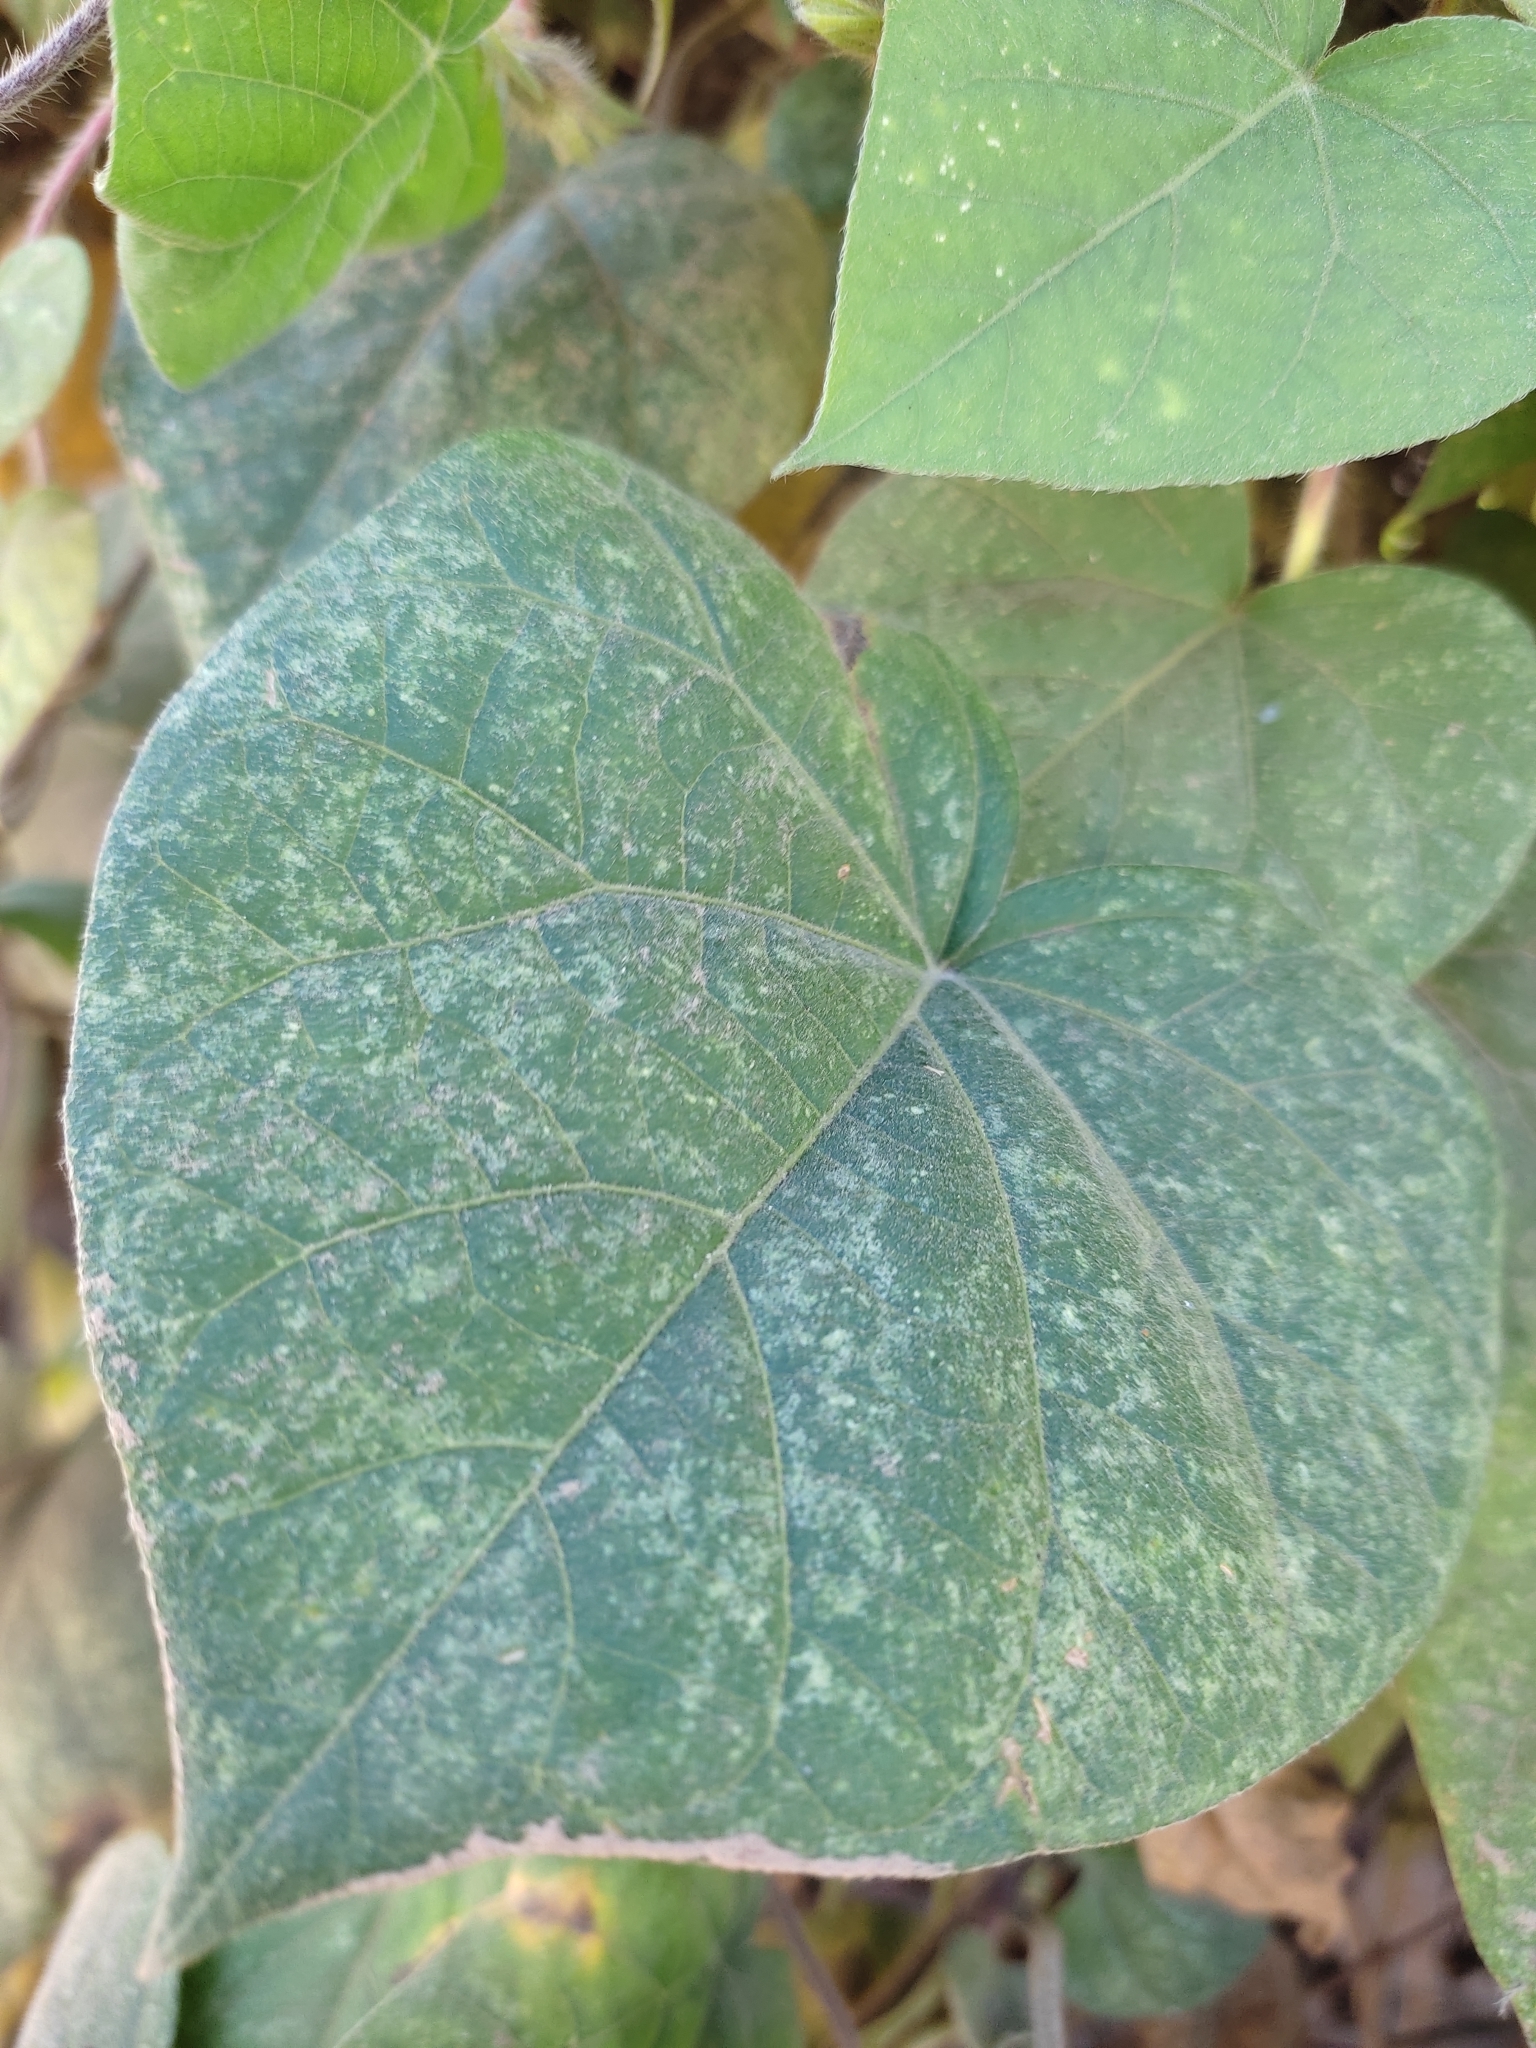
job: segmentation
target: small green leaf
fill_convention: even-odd
[[[841,274],[832,356],[821,414],[791,467],[839,463],[1116,490],[1303,471],[1453,433],[1507,404],[1536,384],[1536,167],[1525,118],[1536,89],[1536,45],[1516,23],[1483,18],[1425,20],[1379,31],[1326,55],[1340,0],[1152,0],[1135,7],[1080,0],[1021,6],[1017,0],[894,0],[886,25]]]
[[[695,138],[658,134],[622,143],[592,165],[557,178],[543,150],[521,148],[505,198],[479,225],[432,248],[358,262],[287,330],[190,397],[173,392],[154,371],[129,327],[121,328],[107,381],[117,428],[146,496],[181,615],[193,644],[206,647],[267,585],[340,535],[453,441],[485,428],[528,423],[577,430],[655,466],[704,499],[732,511],[752,496],[809,419],[821,377],[831,283],[827,251],[800,205]]]
[[[452,1850],[578,1845],[863,1871],[935,1869],[1138,1832],[1238,1790],[1338,1724],[1392,1675],[1429,1620],[1481,1471],[1495,1365],[1499,1217],[1491,1138],[1448,1042],[1402,991],[1240,880],[1178,868],[1100,871],[1014,889],[960,954],[935,955],[969,845],[960,928],[985,916],[1015,825],[984,731],[939,655],[880,634],[851,681],[814,613],[746,536],[617,455],[522,433],[458,449],[253,610],[158,721],[113,820],[92,905],[68,1109],[87,1306],[147,1545],[176,1704],[184,1797],[182,1847],[159,1952],[195,1956],[263,1912]],[[930,759],[892,771],[881,718],[921,734]]]
[[[1536,25],[1536,0],[1503,0],[1509,12],[1522,22],[1531,25]]]
[[[1420,1767],[1433,1799],[1473,1938],[1529,2034],[1536,2025],[1536,1828],[1536,1528],[1530,1507],[1536,1495],[1536,863],[1531,862],[1482,931],[1426,985],[1431,1001],[1458,1024],[1473,1048],[1505,1160],[1509,1216],[1505,1290],[1505,1383],[1482,1501],[1439,1619],[1405,1673],[1400,1686]]]
[[[300,2039],[310,2048],[495,2048],[514,2039],[521,2048],[798,2048],[801,2038],[786,1957],[751,1945],[761,1881],[704,1869],[603,1861],[574,1863],[543,1860],[512,1864],[496,1862],[385,1894],[342,1900],[259,1928],[219,1950],[188,1973],[179,2048],[269,2048]]]
[[[890,480],[863,496],[834,531],[807,588],[818,603],[927,634],[983,684],[1011,740],[1023,787],[1024,820],[1013,880],[1109,861],[1200,865],[1248,875],[1279,891],[1293,910],[1410,980],[1451,948],[1478,921],[1517,869],[1536,821],[1536,643],[1526,622],[1471,582],[1406,567],[1353,569],[1247,592],[1247,520],[1240,492],[1166,492],[1153,497],[1079,497],[1015,485]]]
[[[1381,544],[1382,553],[1391,559],[1414,549],[1427,515],[1474,493],[1500,473],[1536,457],[1536,391],[1515,404],[1459,434],[1447,438],[1436,448],[1421,482],[1402,511],[1384,529]]]
[[[101,194],[120,215],[119,256],[128,301],[155,362],[177,384],[194,385],[279,329],[332,278],[348,256],[373,241],[433,236],[472,217],[494,195],[503,167],[500,122],[476,39],[499,12],[498,0],[336,0],[336,4],[279,11],[254,0],[111,0],[116,93],[112,146]]]
[[[1456,521],[1440,550],[1441,565],[1479,579],[1498,591],[1536,627],[1536,529],[1529,520],[1506,510],[1472,513]]]
[[[100,1853],[90,1867],[51,1950],[47,1965],[17,2037],[16,2048],[169,2048],[176,2032],[179,1980],[173,1972],[142,1983],[135,1970],[170,1863],[157,1835],[138,1831],[121,1836]]]
[[[850,200],[870,97],[868,72],[855,63],[828,58],[792,80],[778,97],[767,129],[766,162],[769,174],[798,193],[824,226],[840,228]]]
[[[1026,1966],[1000,1959],[989,1936],[977,1928],[965,1928],[951,1938],[944,1949],[943,1972],[950,2014],[964,2048],[1001,2048],[1005,2042],[1018,2043],[1029,2034],[1029,2016]]]
[[[71,237],[49,236],[17,246],[0,263],[0,453],[9,447],[39,418],[66,376],[84,330],[91,297],[91,271],[84,249]]]
[[[7,1473],[0,1491],[0,1970],[47,1933],[62,1902],[61,1891],[83,1864],[104,1829],[158,1819],[170,1800],[170,1778],[157,1651],[137,1557],[125,1522],[120,1474],[105,1432],[98,1425],[69,1450]]]
[[[14,749],[65,678],[89,638],[96,613],[100,567],[99,541],[94,515],[84,503],[60,490],[42,489],[0,508],[0,762]]]
[[[1091,2012],[1127,2019],[1185,2010],[1214,1999],[1251,1963],[1269,1934],[1266,1921],[1236,1914],[1214,1902],[1155,1890],[1147,1881],[1134,1842],[1084,1854],[1074,1888],[1056,1915],[1065,1944],[1068,1999]]]
[[[49,947],[70,966],[77,965],[89,898],[89,887],[79,882],[29,878],[0,883],[0,926],[28,934]]]
[[[872,62],[879,47],[883,24],[884,0],[789,0],[796,19],[840,52],[853,58]]]

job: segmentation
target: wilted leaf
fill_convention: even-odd
[[[88,1871],[53,1946],[47,1966],[17,2038],[16,2048],[169,2048],[176,2031],[179,1979],[174,1973],[141,1983],[135,1970],[168,1869],[166,1850],[156,1834],[136,1832],[123,1835],[101,1852]]]
[[[120,213],[119,256],[125,290],[149,349],[167,377],[193,385],[282,327],[364,244],[435,236],[474,218],[494,197],[503,169],[501,118],[476,39],[500,11],[501,0],[332,0],[327,6],[277,10],[258,0],[112,0],[115,107],[111,151],[101,194]]]
[[[1079,0],[1020,6],[1017,0],[905,0],[888,18],[844,257],[832,357],[821,414],[795,464],[849,462],[912,472],[1026,478],[1059,486],[1119,490],[1294,472],[1416,443],[1467,427],[1536,384],[1536,164],[1528,134],[1536,45],[1516,24],[1484,18],[1419,21],[1366,36],[1326,56],[1341,0],[1153,0],[1136,8]]]
[[[0,763],[10,754],[65,678],[89,637],[96,614],[100,560],[96,522],[90,508],[63,491],[43,488],[0,510]]]
[[[1253,1960],[1269,1934],[1266,1920],[1237,1915],[1213,1901],[1158,1890],[1148,1883],[1135,1844],[1126,1843],[1085,1854],[1075,1885],[1056,1915],[1065,1943],[1067,1997],[1092,2012],[1125,2018],[1184,2010],[1214,2000]]]
[[[1478,921],[1518,867],[1536,819],[1536,643],[1526,622],[1471,583],[1413,568],[1370,565],[1251,592],[1247,586],[1248,524],[1240,492],[1171,492],[1133,498],[1075,497],[1024,486],[893,480],[864,495],[834,531],[807,588],[816,602],[926,633],[982,682],[1011,739],[1023,786],[1024,820],[1014,879],[1116,861],[1214,867],[1260,879],[1301,915],[1410,979],[1452,947]]]
[[[1210,1811],[1144,1836],[1138,1847],[1151,1884],[1166,1892],[1201,1895],[1225,1904],[1235,1912],[1295,1920],[1302,1946],[1317,1954],[1340,1941],[1350,1925],[1344,1887],[1354,1867],[1342,1837],[1352,1806],[1340,1787],[1302,1758]]]
[[[979,703],[931,647],[932,709],[916,770],[884,778],[878,721],[907,716],[891,635],[848,682],[814,614],[747,538],[623,459],[540,435],[504,435],[458,450],[253,611],[159,721],[114,818],[93,904],[68,1115],[89,1309],[148,1539],[174,1683],[187,1804],[166,1952],[198,1953],[261,1911],[464,1844],[586,1845],[906,1871],[1139,1831],[1253,1780],[1376,1692],[1421,1633],[1464,1529],[1485,1446],[1496,1333],[1496,1175],[1476,1098],[1435,1026],[1400,992],[1241,881],[1174,870],[1104,872],[1016,889],[963,955],[936,959],[922,933],[981,921],[1014,836]]]
[[[348,529],[448,445],[484,427],[550,425],[614,444],[727,510],[749,499],[810,416],[821,376],[830,285],[828,253],[800,205],[695,138],[656,134],[619,145],[592,166],[556,178],[544,154],[524,149],[505,200],[479,225],[430,249],[358,263],[284,334],[189,398],[165,386],[129,331],[121,333],[109,378],[119,429],[160,536],[162,555],[189,637],[203,647],[267,587]]]
[[[1417,543],[1423,520],[1432,512],[1473,494],[1501,472],[1536,457],[1536,395],[1535,391],[1513,405],[1461,433],[1440,442],[1421,481],[1401,513],[1389,523],[1382,537],[1382,552],[1390,557],[1411,550]]]
[[[65,377],[85,327],[91,296],[90,264],[80,243],[66,236],[49,236],[17,246],[0,263],[0,452],[4,451],[39,418]]]
[[[1536,2029],[1536,1543],[1531,1506],[1536,1494],[1536,867],[1532,862],[1484,928],[1429,983],[1430,1000],[1457,1021],[1473,1045],[1504,1153],[1509,1194],[1505,1304],[1505,1385],[1482,1502],[1440,1617],[1400,1685],[1421,1770],[1433,1799],[1461,1898],[1479,1951],[1507,1990],[1528,2033]]]
[[[524,2048],[795,2048],[800,2036],[786,1957],[751,1945],[761,1881],[703,1869],[614,1862],[578,1864],[547,1861],[487,1864],[398,1891],[334,1902],[260,1928],[217,1951],[189,1974],[185,1986],[180,2048],[271,2048],[300,2040],[309,2048],[497,2048],[512,2040]]]
[[[161,1816],[171,1794],[158,1660],[141,1574],[124,1518],[120,1475],[104,1431],[98,1425],[68,1451],[7,1476],[0,1500],[0,1965],[10,1961],[46,1931],[69,1887],[101,1840],[125,1825]]]

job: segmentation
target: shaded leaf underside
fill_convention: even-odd
[[[816,619],[748,541],[621,460],[530,434],[461,449],[247,619],[160,723],[113,828],[94,908],[69,1116],[89,1303],[167,1630],[188,1802],[166,1951],[196,1953],[259,1911],[472,1842],[563,1839],[736,1861],[932,1867],[1134,1832],[1219,1799],[1326,1731],[1395,1669],[1433,1602],[1484,1442],[1497,1217],[1485,1128],[1445,1041],[1399,994],[1242,883],[1185,870],[1104,872],[1016,889],[957,960],[937,961],[918,934],[948,928],[956,872],[1001,874],[1013,830],[978,719],[936,723],[931,784],[884,777],[864,719],[900,708],[896,642],[859,710]]]

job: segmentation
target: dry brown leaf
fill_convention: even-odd
[[[1295,1920],[1300,1945],[1314,1955],[1348,1942],[1350,1921],[1344,1889],[1355,1864],[1342,1839],[1352,1805],[1330,1768],[1302,1758],[1205,1813],[1142,1837],[1138,1845],[1149,1882],[1167,1891],[1208,1896],[1239,1912]]]

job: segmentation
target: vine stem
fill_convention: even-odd
[[[687,32],[673,43],[659,77],[649,110],[661,125],[672,125],[681,109],[682,101],[694,69],[713,44],[731,30],[739,20],[750,12],[759,0],[720,0],[720,4],[696,21]]]
[[[51,88],[84,57],[106,29],[108,22],[108,0],[85,0],[37,46],[14,61],[0,76],[0,130],[13,121],[35,100]]]
[[[642,114],[647,110],[660,81],[670,42],[674,15],[674,0],[652,0],[652,28],[645,68],[636,92],[636,106]]]
[[[778,1884],[770,1878],[767,1887],[767,1904],[776,1917],[792,1956],[807,1985],[824,2010],[836,2048],[860,2048],[860,2033],[858,2024],[824,1961],[811,1944],[798,1909]]]
[[[1065,2002],[1065,1969],[1063,1936],[1054,1918],[1042,1917],[1029,1925],[1026,1979],[1027,1997],[1034,2048],[1068,2048]]]
[[[1311,471],[1305,479],[1288,543],[1280,578],[1283,583],[1298,580],[1312,572],[1320,559],[1336,509],[1345,466],[1341,464]]]
[[[23,235],[24,240],[36,240],[47,234],[81,178],[88,172],[110,128],[114,106],[110,92],[75,133],[47,177],[28,216]]]

